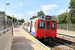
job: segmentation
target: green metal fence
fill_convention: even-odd
[[[75,31],[75,24],[67,24],[69,25],[65,24],[57,24],[57,29],[61,29],[66,30]]]

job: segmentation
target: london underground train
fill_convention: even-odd
[[[41,16],[37,18],[27,21],[23,23],[23,28],[29,32],[31,33],[29,34],[31,34],[37,38],[40,39],[44,39],[42,40],[47,41],[51,39],[56,37],[57,33],[57,23],[56,18],[48,15],[44,15],[42,16]]]

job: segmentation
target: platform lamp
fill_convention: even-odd
[[[4,24],[4,29],[6,29],[6,24],[5,23],[7,19],[6,14],[6,5],[11,5],[9,3],[5,3],[5,13]]]
[[[5,3],[5,17],[7,20],[6,13],[6,5],[11,5],[9,3]]]

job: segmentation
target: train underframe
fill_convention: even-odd
[[[46,42],[51,41],[52,37],[53,39],[54,37],[47,36],[45,37],[36,37],[36,39],[41,40],[39,41]]]

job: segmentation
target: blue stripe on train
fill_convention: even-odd
[[[32,36],[33,35],[35,35],[35,32],[31,31]],[[26,28],[24,26],[23,28],[26,30]],[[27,29],[28,32],[30,32],[30,30]]]
[[[24,28],[23,26],[24,30],[26,30],[25,26]]]
[[[26,30],[25,26],[24,29]]]
[[[28,33],[29,32],[31,31],[27,29]]]
[[[23,27],[22,27],[23,29],[25,28]]]
[[[26,31],[26,28],[25,29]]]
[[[35,35],[35,32],[31,31],[31,34],[34,35]]]

